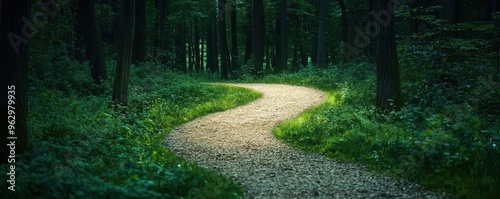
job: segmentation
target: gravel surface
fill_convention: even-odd
[[[196,162],[201,166],[211,169],[231,178],[242,185],[245,190],[245,198],[377,198],[445,198],[445,196],[424,190],[418,185],[407,182],[403,180],[390,178],[368,170],[362,166],[355,164],[327,158],[322,155],[302,152],[275,138],[271,133],[272,129],[279,123],[297,116],[306,109],[318,104],[326,99],[326,94],[318,90],[302,87],[274,84],[230,84],[247,88],[263,93],[263,97],[246,105],[225,111],[208,115],[197,119],[173,130],[165,141],[166,145],[177,155],[188,160]]]

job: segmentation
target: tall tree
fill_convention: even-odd
[[[280,55],[279,55],[281,60],[279,61],[281,65],[280,67],[289,71],[292,71],[288,67],[288,23],[289,25],[288,18],[288,11],[287,0],[281,0],[280,7],[281,16],[280,29],[280,35],[281,33],[280,40],[280,47],[279,45],[280,51]]]
[[[237,13],[236,8],[237,10],[236,4],[236,0],[233,0],[231,4],[230,14],[231,16],[231,25],[232,51],[231,55],[232,54],[231,58],[232,62],[232,74],[235,75],[238,73],[240,67],[239,65],[238,38],[237,31],[238,33],[237,24]]]
[[[345,5],[344,0],[338,0],[338,3],[341,10],[342,29],[342,40],[343,44],[341,45],[348,45],[349,43],[349,36],[348,17],[348,13]],[[348,61],[346,56],[343,56],[343,61],[346,62]]]
[[[79,0],[78,10],[78,20],[80,25],[79,30],[84,38],[84,44],[86,55],[86,59],[89,60],[92,67],[91,73],[92,77],[96,83],[100,83],[102,80],[106,80],[108,78],[106,62],[102,51],[101,36],[96,17],[95,0]]]
[[[209,17],[209,20],[207,34],[207,69],[210,69],[210,73],[214,73],[218,71],[218,62],[217,43],[216,24],[217,18],[213,15]]]
[[[25,17],[30,16],[30,0],[19,0],[11,1],[6,0],[1,1],[0,40],[0,73],[0,113],[1,117],[0,126],[0,154],[2,158],[0,158],[0,163],[14,163],[9,158],[11,147],[7,145],[15,141],[15,149],[16,155],[23,154],[29,150],[27,117],[28,102],[27,97],[28,56],[28,39],[31,37],[35,27],[26,27],[22,19],[26,19]],[[8,125],[12,125],[16,129],[11,129]],[[17,137],[17,139],[10,139],[7,137]]]
[[[326,56],[327,58],[326,49],[326,42],[327,44],[326,35],[326,26],[327,6],[328,4],[326,0],[319,0],[319,20],[318,37],[318,41],[317,66],[321,68],[322,68],[326,67]]]
[[[195,70],[198,72],[200,72],[202,69],[200,46],[200,33],[199,26],[197,25],[195,25],[194,30],[194,46],[195,64]]]
[[[248,5],[246,9],[246,18],[248,21],[248,22],[245,26],[246,37],[245,42],[245,48],[244,63],[246,64],[250,60],[252,53],[252,33],[253,35],[252,27],[252,23],[253,19],[252,14],[252,0],[247,0]]]
[[[186,56],[187,58],[186,51],[186,39],[187,35],[186,26],[187,25],[182,22],[178,22],[176,31],[175,42],[175,50],[176,64],[179,70],[183,71],[187,71],[186,64]]]
[[[221,78],[223,79],[227,79],[228,77],[228,73],[229,55],[227,43],[226,26],[226,22],[225,17],[226,9],[227,3],[226,5],[226,0],[218,0],[218,13],[219,41],[219,45],[221,61]]]
[[[265,39],[265,28],[264,7],[263,0],[253,0],[253,4],[252,27],[252,55],[253,59],[252,61],[254,65],[255,69],[255,76],[263,76],[264,49]]]
[[[122,9],[120,15],[120,27],[121,37],[119,43],[118,50],[117,65],[115,75],[113,95],[112,99],[115,104],[126,105],[128,104],[129,85],[130,77],[130,67],[131,61],[133,29],[134,9],[134,0],[123,0]]]
[[[146,1],[144,0],[135,0],[135,28],[134,35],[135,37],[133,42],[132,63],[136,64],[145,60],[146,54]]]
[[[458,23],[463,22],[462,11],[461,6],[462,8],[462,4],[461,0],[441,0],[440,2],[442,7],[443,7],[440,11],[440,17],[449,21],[453,23]]]
[[[376,101],[376,106],[382,110],[399,110],[403,104],[402,94],[400,84],[400,75],[396,42],[394,28],[394,4],[389,4],[390,0],[373,0],[373,13],[377,16],[387,16],[382,19],[384,20],[379,20],[380,32],[374,37],[375,45],[377,72]]]

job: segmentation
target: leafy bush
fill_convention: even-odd
[[[81,65],[77,63],[70,63],[65,67],[75,73],[62,73],[53,80],[32,79],[40,84],[30,86],[29,97],[29,134],[32,146],[32,153],[16,161],[16,193],[3,188],[0,193],[1,198],[184,198],[240,198],[243,192],[237,184],[218,174],[176,157],[162,143],[169,131],[181,124],[203,115],[241,105],[259,97],[258,93],[246,89],[217,85],[200,84],[198,79],[167,71],[162,71],[160,66],[145,63],[142,67],[157,72],[158,76],[146,75],[145,69],[134,68],[130,94],[130,102],[126,114],[114,112],[112,107],[110,89],[104,89],[102,94],[89,94],[84,91],[95,86],[88,84],[80,84],[78,90],[72,87],[58,88],[51,84],[66,84],[71,77],[84,77],[88,70],[80,70]],[[102,87],[111,87],[111,81],[107,81]],[[8,186],[5,181],[0,183],[2,187]],[[33,77],[45,77],[44,74]],[[7,165],[1,165],[3,170]]]
[[[463,197],[497,198],[500,194],[497,189],[500,185],[500,153],[498,141],[492,140],[491,136],[500,133],[498,114],[484,114],[484,108],[476,106],[472,103],[474,98],[493,99],[495,91],[486,91],[479,82],[475,87],[462,91],[463,85],[447,85],[447,83],[438,83],[426,86],[426,77],[417,76],[414,82],[407,82],[403,79],[403,88],[408,100],[402,111],[380,114],[373,105],[375,97],[375,81],[374,72],[357,73],[371,67],[367,63],[342,65],[323,70],[308,68],[296,74],[274,75],[264,78],[261,82],[286,83],[316,87],[329,93],[329,98],[325,103],[304,113],[297,118],[283,123],[276,128],[274,133],[277,137],[305,150],[321,153],[331,157],[368,164],[369,168],[386,171],[393,175],[410,179],[421,183],[434,190],[450,192]],[[477,95],[475,90],[481,90],[482,94]]]

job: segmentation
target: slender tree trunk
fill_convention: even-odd
[[[134,10],[134,0],[124,0],[123,2],[120,20],[121,24],[120,33],[121,31],[121,38],[119,43],[118,52],[118,57],[114,84],[113,97],[112,99],[115,104],[126,105],[128,104],[128,90],[130,78],[131,52],[132,54],[132,39],[133,35],[132,32],[133,28]]]
[[[232,75],[236,77],[239,73],[240,68],[239,63],[238,37],[237,32],[238,32],[237,25],[237,21],[236,2],[234,1],[231,5],[231,10],[230,14],[231,16],[231,27],[232,37],[231,35],[232,41],[232,54],[231,58],[232,62]]]
[[[206,43],[204,39],[204,37],[200,37],[201,41],[201,45],[200,60],[200,71],[203,71],[207,70],[204,68],[206,68],[204,59],[205,51],[205,47]]]
[[[201,62],[200,45],[200,33],[198,25],[195,25],[194,32],[194,45],[195,63],[195,69],[197,72],[201,72],[202,63]]]
[[[101,83],[102,80],[107,80],[108,77],[106,63],[103,54],[101,44],[101,37],[100,30],[98,26],[96,17],[95,12],[95,0],[79,0],[79,6],[78,19],[80,24],[84,39],[84,43],[86,54],[86,59],[89,60],[92,67],[91,73],[92,77],[96,83]]]
[[[280,47],[279,45],[280,51],[280,55],[279,55],[281,60],[279,61],[281,65],[280,67],[289,71],[291,71],[288,65],[288,23],[289,25],[288,18],[288,11],[287,0],[281,0],[280,9],[281,14],[280,33],[281,33],[280,40]]]
[[[186,72],[187,68],[186,61],[186,34],[186,28],[185,24],[180,23],[177,25],[176,40],[176,46],[175,50],[176,60],[176,66],[177,64],[179,70],[185,72]]]
[[[207,69],[210,68],[211,73],[216,73],[218,70],[218,59],[217,36],[216,31],[217,33],[216,27],[217,17],[215,16],[211,16],[207,33]]]
[[[326,56],[327,58],[326,49],[326,42],[327,44],[326,35],[326,24],[327,6],[328,4],[326,0],[319,0],[320,3],[319,8],[319,22],[318,41],[317,66],[321,68],[325,68],[326,66]]]
[[[247,10],[246,13],[246,17],[249,22],[246,26],[246,41],[245,50],[244,63],[246,64],[250,60],[252,53],[252,48],[253,50],[252,43],[253,43],[252,38],[253,33],[252,28],[252,23],[253,19],[252,14],[252,0],[247,0],[248,4]]]
[[[275,30],[276,34],[274,34],[275,44],[277,46],[276,51],[276,56],[275,65],[274,69],[275,73],[281,73],[284,68],[282,68],[281,60],[282,62],[281,55],[281,47],[280,49],[281,43],[281,39],[282,35],[281,31],[282,15],[281,11],[276,13],[275,22]],[[278,10],[280,7],[280,2],[282,1],[277,1],[276,4]]]
[[[188,46],[188,71],[192,72],[192,71],[196,70],[194,68],[194,61],[193,44],[193,25],[191,24],[189,31],[187,35],[188,41],[187,40]]]
[[[299,43],[297,47],[298,49],[298,53],[300,53],[301,63],[303,67],[304,67],[308,66],[309,62],[309,56],[308,54],[309,52],[304,44],[300,43]],[[306,29],[304,22],[304,19],[301,17],[299,17],[298,20],[298,24],[300,24],[300,28],[304,30],[305,29]],[[294,66],[296,71],[296,69],[298,69],[299,68]]]
[[[453,23],[457,22],[456,21],[456,0],[441,0],[440,2],[443,7],[440,11],[440,18],[445,19]]]
[[[252,36],[252,48],[253,62],[255,69],[255,74],[258,78],[264,76],[263,69],[264,56],[265,32],[264,8],[263,0],[253,0],[253,10],[252,31],[253,29]]]
[[[264,49],[265,53],[265,70],[264,70],[266,74],[270,74],[269,73],[271,70],[271,54],[270,49],[273,48],[269,45],[265,45]]]
[[[344,0],[338,0],[338,3],[341,9],[342,17],[341,15],[342,25],[342,40],[343,44],[341,45],[349,45],[349,36],[348,17],[348,13],[345,5]],[[343,58],[344,63],[347,63],[348,61],[345,55]]]
[[[214,45],[213,40],[213,25],[212,20],[209,20],[209,22],[207,28],[206,42],[207,50],[206,63],[206,67],[207,71],[209,68],[211,72],[214,73],[212,70],[214,63],[214,55],[215,57],[213,50],[214,49],[213,46]]]
[[[373,9],[376,15],[383,12],[388,13],[390,17],[386,19],[387,23],[380,24],[380,33],[375,38],[376,63],[377,67],[377,77],[376,100],[376,106],[383,111],[388,110],[399,110],[403,104],[403,102],[400,84],[400,80],[397,49],[394,28],[394,14],[388,11],[392,11],[395,9],[390,7],[389,0],[374,0]]]
[[[218,0],[219,11],[218,15],[219,39],[220,45],[219,43],[220,48],[221,66],[221,78],[223,79],[227,79],[228,77],[228,64],[230,63],[228,59],[229,55],[227,44],[226,27],[225,17],[226,9],[226,0]]]
[[[318,39],[319,33],[318,26],[319,28],[318,20],[308,19],[307,20],[308,31],[313,35],[312,45],[312,49],[311,47],[309,55],[311,59],[312,65],[317,65],[318,51]],[[311,0],[311,5],[314,5],[319,11],[319,5],[316,0],[312,1]],[[315,12],[314,14],[319,17],[319,13]]]
[[[154,26],[155,28],[153,42],[153,58],[157,58],[158,54],[158,48],[159,34],[158,34],[160,30],[159,31],[160,15],[158,11],[155,16]],[[158,10],[159,10],[159,0],[154,0],[155,9]]]
[[[146,1],[144,0],[135,0],[135,29],[134,33],[135,38],[134,38],[132,58],[132,63],[137,64],[141,62],[145,61],[146,55]]]
[[[300,66],[298,66],[299,64],[299,51],[298,53],[299,49],[299,43],[298,45],[296,41],[293,46],[293,61],[292,65],[294,69],[292,70],[294,70]]]
[[[308,52],[306,48],[302,45],[300,45],[299,48],[301,59],[301,63],[303,67],[305,67],[309,65],[308,54]]]
[[[27,31],[23,33],[24,22],[20,19],[25,19],[30,16],[30,0],[4,0],[0,2],[2,9],[0,17],[0,75],[0,113],[1,117],[0,126],[0,156],[1,154],[0,163],[14,163],[20,159],[17,156],[28,152],[30,148],[28,137],[27,113],[28,107],[27,93],[28,61],[28,41],[36,31],[36,27],[30,27]],[[11,155],[12,149],[10,144],[15,144],[15,157]],[[9,125],[13,125],[14,129],[11,132]]]

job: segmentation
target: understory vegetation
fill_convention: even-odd
[[[408,179],[422,184],[431,190],[448,192],[462,198],[500,198],[500,118],[500,84],[495,76],[495,54],[486,52],[489,40],[474,40],[456,39],[449,41],[476,53],[470,54],[443,44],[444,38],[437,38],[436,44],[430,46],[435,52],[429,52],[427,47],[416,45],[410,47],[411,41],[402,42],[399,48],[400,53],[402,89],[405,97],[405,106],[400,111],[380,112],[374,107],[376,79],[374,63],[360,61],[332,66],[325,70],[310,66],[297,73],[289,74],[271,75],[259,81],[269,83],[282,83],[314,87],[330,93],[328,99],[321,105],[307,111],[295,119],[282,123],[273,131],[276,136],[302,149],[320,153],[330,157],[357,162],[367,165],[372,169],[385,171],[391,175]],[[448,57],[448,63],[439,62]],[[256,80],[248,78],[250,82]]]
[[[126,113],[114,112],[111,97],[112,81],[108,81],[99,86],[94,84],[88,76],[88,65],[68,60],[47,61],[39,59],[41,66],[55,69],[31,79],[29,116],[32,153],[16,161],[16,192],[1,189],[0,198],[186,198],[239,198],[244,193],[239,186],[227,178],[176,157],[162,144],[168,132],[177,126],[200,116],[238,106],[258,98],[261,94],[245,89],[219,85],[201,84],[199,79],[176,73],[163,71],[161,66],[150,63],[133,68],[130,92],[131,99]],[[6,181],[1,181],[2,187],[7,187]],[[158,75],[149,75],[156,70]],[[64,70],[56,69],[64,66]]]
[[[328,98],[323,104],[308,110],[298,117],[280,124],[273,132],[277,137],[301,149],[334,158],[366,165],[371,169],[419,183],[431,190],[448,193],[461,198],[500,198],[500,1],[447,0],[395,1],[257,0],[234,1],[218,0],[123,0],[119,1],[103,0],[56,1],[0,0],[0,83],[0,109],[8,127],[0,129],[0,154],[5,157],[15,151],[15,164],[4,158],[0,160],[0,170],[14,171],[15,177],[15,192],[8,189],[9,182],[1,180],[0,198],[241,198],[245,192],[237,183],[224,176],[177,157],[165,147],[163,141],[175,127],[201,116],[245,104],[260,97],[259,93],[246,89],[201,82],[282,83],[316,88],[328,93]],[[10,149],[6,137],[16,136],[16,150]]]

